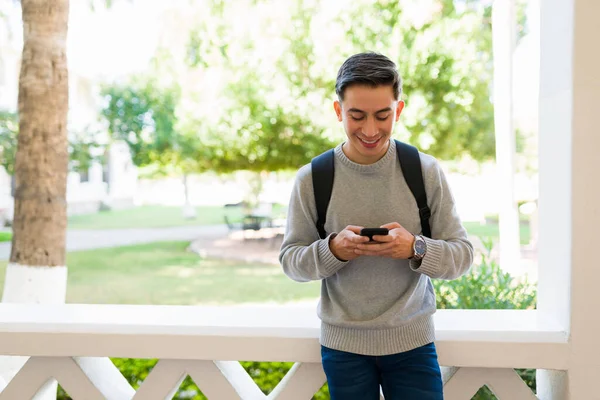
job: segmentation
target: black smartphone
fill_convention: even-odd
[[[388,235],[389,233],[389,229],[387,228],[362,228],[360,234],[361,236],[365,236],[369,237],[370,241],[374,241],[373,238],[374,235]]]

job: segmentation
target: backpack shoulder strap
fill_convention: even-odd
[[[324,228],[327,210],[332,192],[334,176],[334,150],[332,149],[312,159],[311,164],[312,180],[313,184],[315,201],[317,210],[317,228],[320,238],[323,239],[328,236]]]
[[[431,231],[429,221],[431,216],[431,212],[427,202],[427,197],[424,186],[422,170],[419,153],[417,148],[408,144],[395,140],[397,153],[404,177],[417,203],[419,209],[419,213],[423,235],[427,237],[431,238]]]

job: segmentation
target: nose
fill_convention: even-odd
[[[375,119],[376,118],[367,118],[367,120],[363,129],[363,133],[367,136],[371,137],[376,136],[378,132],[377,125]]]

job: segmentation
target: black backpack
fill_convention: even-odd
[[[431,234],[429,219],[431,215],[431,211],[427,204],[427,198],[424,186],[420,159],[418,150],[414,146],[395,140],[397,153],[404,177],[417,203],[420,217],[423,235],[430,238]],[[326,214],[332,191],[334,176],[334,149],[331,149],[314,158],[311,160],[313,186],[318,218],[317,223],[317,229],[322,240],[327,236],[324,227],[326,219]]]

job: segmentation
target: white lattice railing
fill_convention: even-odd
[[[244,306],[228,307],[89,305],[65,305],[61,306],[2,304],[0,308],[0,355],[31,356],[14,378],[7,383],[0,381],[0,400],[29,399],[46,383],[54,377],[74,399],[170,399],[188,374],[209,399],[267,399],[290,400],[310,399],[326,381],[321,366],[318,340],[319,324],[313,307]],[[536,398],[516,373],[513,368],[566,370],[569,352],[566,334],[542,319],[536,311],[506,311],[443,310],[436,313],[437,343],[441,365],[452,367],[444,369],[445,395],[446,400],[468,400],[484,385],[489,386],[500,400],[527,400]],[[291,371],[269,396],[263,395],[237,360],[297,362]],[[155,358],[161,359],[136,392],[106,357],[135,358]]]

